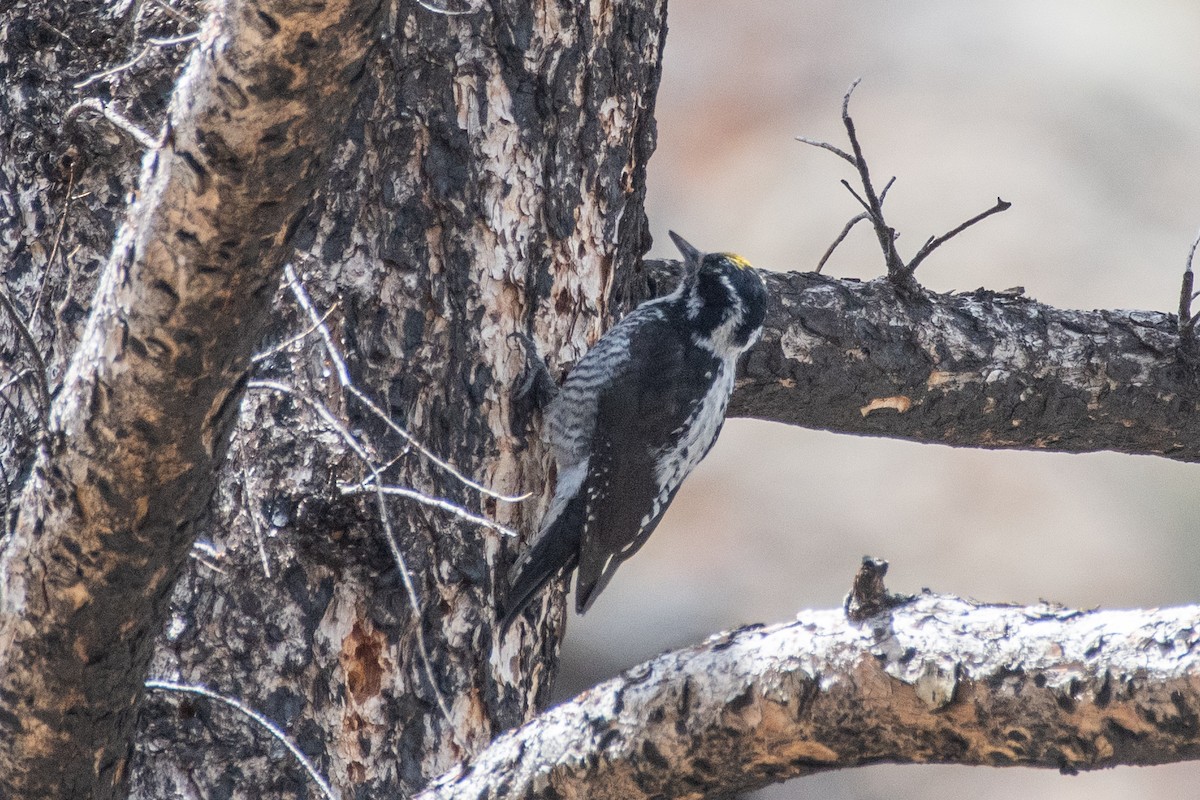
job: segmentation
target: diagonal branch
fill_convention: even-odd
[[[819,260],[814,272],[818,274],[822,272],[824,266],[837,248],[845,239],[856,224],[861,221],[868,219],[869,216],[867,212],[863,212],[850,219]]]
[[[437,780],[418,800],[585,797],[597,800],[730,794],[821,771],[885,762],[1047,767],[1070,771],[1173,762],[1200,758],[1200,729],[1194,723],[1200,704],[1200,607],[1145,611],[1074,611],[1055,606],[982,605],[954,597],[928,594],[854,624],[839,610],[801,612],[796,621],[771,627],[751,627],[712,637],[701,645],[660,656],[553,709],[498,739],[471,763]]]
[[[853,153],[853,164],[859,176],[866,198],[864,204],[871,219],[884,256],[888,275],[893,281],[904,281],[905,266],[895,246],[896,231],[886,223],[883,213],[881,200],[875,189],[861,145],[858,138],[855,124],[849,112],[850,98],[862,79],[855,80],[844,95],[841,116]],[[911,283],[911,272],[908,279]]]
[[[937,248],[971,226],[994,214],[1004,211],[1011,207],[1011,203],[1004,201],[998,197],[995,205],[965,221],[942,236],[932,237],[925,243],[905,267],[910,273],[914,272],[921,262]]]
[[[0,693],[6,700],[0,719],[0,796],[122,797],[132,730],[155,635],[163,627],[171,586],[188,559],[197,525],[210,499],[254,350],[270,320],[270,304],[292,237],[350,114],[381,8],[374,0],[338,0],[314,5],[277,0],[228,0],[215,9],[175,90],[161,141],[146,156],[137,200],[130,208],[97,292],[85,331],[52,411],[50,436],[25,487],[19,519],[0,559]]]

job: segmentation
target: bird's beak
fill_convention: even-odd
[[[669,231],[670,236],[684,258],[685,264],[689,271],[695,271],[698,267],[703,258],[703,253],[693,246],[680,236],[673,231]]]

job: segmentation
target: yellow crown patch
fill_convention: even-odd
[[[739,269],[752,269],[752,265],[744,258],[738,254],[725,252],[717,254],[730,262],[734,266]]]

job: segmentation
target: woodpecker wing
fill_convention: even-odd
[[[584,613],[623,562],[642,546],[662,517],[687,473],[712,443],[708,441],[687,468],[671,471],[664,484],[663,458],[673,458],[681,440],[680,434],[702,401],[705,383],[719,368],[719,361],[693,343],[688,332],[660,316],[646,322],[628,342],[629,358],[624,360],[596,397],[596,422],[592,435],[588,470],[579,494],[584,502],[576,592],[576,609]]]
[[[566,503],[564,508],[510,569],[508,593],[500,608],[501,632],[506,631],[525,608],[548,582],[566,570],[574,567],[578,556],[579,533],[583,525],[583,498],[575,497]]]

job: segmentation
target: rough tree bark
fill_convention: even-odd
[[[0,698],[0,795],[17,796],[123,796],[141,689],[174,582],[187,562],[199,519],[206,513],[256,343],[269,323],[270,305],[295,226],[324,171],[327,153],[349,114],[379,13],[375,2],[329,3],[314,11],[291,3],[231,3],[211,18],[176,89],[159,145],[147,154],[134,201],[102,275],[91,315],[54,404],[0,562]],[[307,112],[319,104],[327,114],[322,120]],[[320,75],[304,74],[320,63]]]
[[[321,313],[337,305],[328,322],[347,355],[352,381],[433,451],[499,493],[534,491],[540,496],[520,505],[483,496],[424,459],[340,386],[319,336],[311,336],[262,363],[261,373],[327,405],[356,432],[381,466],[387,483],[418,489],[528,533],[536,523],[546,482],[547,455],[531,431],[511,431],[509,393],[525,365],[509,333],[532,331],[555,366],[578,358],[608,322],[608,291],[614,272],[630,269],[648,246],[642,205],[645,165],[653,145],[652,103],[658,80],[664,9],[658,0],[602,6],[500,2],[473,16],[444,16],[404,3],[367,73],[364,97],[313,212],[300,229],[295,267]],[[152,672],[238,696],[280,723],[346,795],[405,796],[532,713],[549,691],[560,619],[557,610],[547,629],[493,641],[495,596],[518,543],[410,500],[388,499],[386,513],[420,605],[415,611],[385,536],[375,495],[343,495],[338,484],[359,482],[370,473],[306,401],[265,389],[248,396],[206,536],[225,554],[215,570],[201,566],[186,576],[173,599],[175,625],[161,644]],[[146,709],[134,794],[158,798],[198,788],[292,797],[308,778],[243,720],[203,700],[155,694]],[[309,326],[289,291],[280,296],[294,333]]]
[[[1162,456],[1188,462],[1200,461],[1200,386],[1175,314],[1127,310],[1082,311],[1052,308],[1026,297],[987,291],[947,294],[925,291],[916,299],[902,297],[885,277],[863,283],[808,273],[763,273],[770,288],[771,303],[763,339],[745,360],[729,413],[832,431],[983,448],[1016,448],[1078,453],[1103,450]],[[631,281],[632,297],[643,297],[673,283],[678,263],[649,261]]]
[[[344,490],[373,476],[441,498],[527,533],[535,526],[547,488],[547,459],[532,429],[514,423],[509,395],[524,358],[507,334],[530,330],[555,369],[570,365],[620,309],[665,287],[637,262],[649,245],[642,206],[664,29],[664,0],[608,4],[530,4],[500,0],[471,15],[441,15],[407,3],[393,10],[357,84],[360,96],[310,208],[289,237],[300,285],[277,294],[278,324],[263,336],[258,326],[232,327],[263,301],[290,211],[239,215],[235,239],[219,237],[191,267],[213,258],[246,263],[219,291],[240,296],[194,324],[208,336],[228,325],[229,353],[204,367],[205,397],[192,408],[175,403],[172,385],[119,411],[156,423],[176,407],[174,439],[188,453],[252,348],[265,352],[217,475],[221,422],[183,483],[152,479],[153,458],[106,484],[84,475],[52,477],[86,500],[160,495],[151,518],[168,527],[151,548],[135,547],[120,578],[159,589],[84,607],[96,619],[81,642],[112,645],[120,659],[92,661],[94,681],[65,671],[45,675],[69,694],[3,696],[0,715],[9,727],[24,723],[18,701],[72,703],[79,692],[121,709],[112,722],[128,727],[148,630],[167,613],[149,673],[233,695],[275,720],[346,796],[409,795],[532,714],[547,695],[561,626],[560,596],[545,605],[543,625],[495,642],[492,610],[517,542],[412,499],[388,499]],[[1169,316],[1064,312],[988,294],[899,301],[886,286],[793,275],[773,277],[772,332],[751,355],[735,404],[739,413],[830,429],[967,445],[1124,450],[1193,459],[1194,380],[1177,358]],[[62,383],[99,273],[133,190],[137,144],[110,121],[71,107],[95,98],[149,130],[157,131],[186,43],[152,45],[148,40],[194,33],[204,8],[145,3],[113,8],[20,0],[0,22],[0,231],[5,293],[20,320],[0,308],[5,387],[0,456],[5,486],[36,495],[65,440],[48,440],[44,464],[29,478],[49,395],[90,415],[106,410]],[[154,693],[143,704],[130,782],[134,796],[289,797],[307,790],[307,776],[261,731],[204,698]],[[508,503],[470,488],[411,448],[350,391],[296,296],[307,291],[345,354],[352,383],[434,451],[500,493],[539,492],[525,504]],[[329,52],[287,88],[311,96],[299,118],[328,124],[340,107],[317,90],[344,77],[328,65],[355,61],[358,37],[299,35],[294,53]],[[115,744],[95,760],[63,751],[61,768],[122,778]],[[21,526],[8,542],[8,563],[28,547],[38,508],[9,498]],[[162,596],[192,535],[204,546],[164,607]],[[160,287],[154,303],[127,303],[122,313],[162,315],[175,300]],[[267,98],[253,92],[227,96],[230,113],[258,113]],[[65,605],[88,592],[48,591],[44,602]],[[288,162],[274,176],[281,186],[302,175]],[[37,620],[26,614],[8,623],[36,633]],[[274,130],[259,140],[267,150],[285,145]],[[652,768],[664,752],[638,745]],[[90,330],[113,336],[98,316]],[[110,313],[107,294],[91,310]]]
[[[436,781],[418,800],[473,800],[518,797],[618,800],[725,795],[816,772],[883,762],[1047,767],[1072,772],[1132,763],[1154,764],[1200,757],[1200,731],[1195,712],[1200,706],[1200,607],[1149,611],[1075,611],[1053,606],[988,606],[944,596],[927,594],[855,622],[842,610],[802,612],[795,621],[771,627],[750,626],[647,662],[506,734],[474,760]]]

